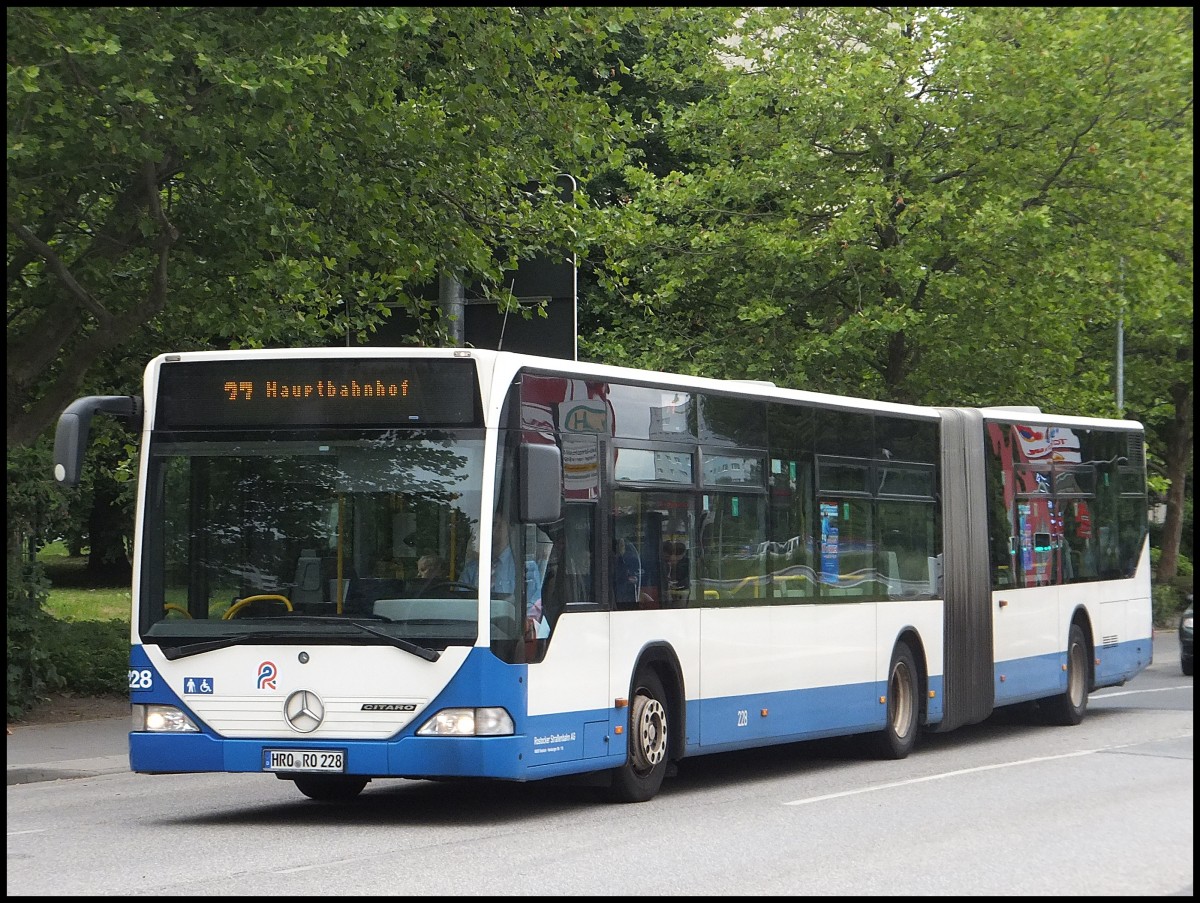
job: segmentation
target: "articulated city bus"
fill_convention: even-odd
[[[363,348],[161,354],[147,365],[143,397],[97,396],[77,400],[61,416],[55,446],[56,479],[77,484],[94,413],[124,418],[141,431],[129,681],[133,714],[129,764],[138,773],[257,772],[288,779],[312,799],[353,798],[374,778],[486,778],[520,781],[593,773],[616,801],[648,801],[674,764],[687,756],[850,734],[885,759],[908,756],[920,734],[983,721],[999,706],[1033,702],[1052,723],[1076,724],[1084,717],[1090,691],[1126,681],[1151,663],[1152,632],[1143,428],[1134,422],[1049,415],[1032,408],[923,408],[785,389],[759,382],[723,381],[479,350]]]

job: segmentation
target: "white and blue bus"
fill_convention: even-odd
[[[81,397],[60,418],[55,446],[55,478],[76,485],[93,413],[130,420],[141,433],[131,632],[131,769],[138,773],[258,772],[290,780],[311,799],[352,798],[373,778],[533,780],[594,772],[616,801],[648,801],[677,761],[690,756],[849,734],[886,759],[908,756],[919,734],[983,721],[998,707],[1029,702],[1053,723],[1076,724],[1084,717],[1090,690],[1124,683],[1152,662],[1152,632],[1143,429],[1135,422],[1049,415],[1032,408],[924,408],[784,389],[760,382],[724,381],[478,350],[365,348],[176,353],[157,357],[147,366],[143,396]]]

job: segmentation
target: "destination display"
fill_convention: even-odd
[[[474,366],[470,360],[429,360],[312,358],[166,362],[160,369],[155,426],[161,430],[228,428],[270,429],[282,427],[363,426],[469,426],[477,423],[480,405]]]

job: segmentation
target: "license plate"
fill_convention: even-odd
[[[340,773],[345,771],[345,750],[295,749],[263,749],[263,770],[269,772],[307,772]]]

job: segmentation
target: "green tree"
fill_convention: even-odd
[[[1146,248],[1145,253],[1164,257],[1175,264],[1173,280],[1170,267],[1145,267],[1153,276],[1149,281],[1142,278],[1142,267],[1135,262],[1122,294],[1130,299],[1123,329],[1124,394],[1128,415],[1146,423],[1154,496],[1166,501],[1166,515],[1161,534],[1156,576],[1160,582],[1169,582],[1191,558],[1190,539],[1184,548],[1184,523],[1193,481],[1194,418],[1194,388],[1191,237],[1190,233],[1171,244],[1168,236],[1158,236],[1159,247]]]
[[[580,92],[560,60],[600,57],[628,10],[550,8],[12,8],[8,9],[8,249],[9,255],[8,446],[27,444],[51,424],[104,354],[123,348],[157,320],[170,320],[169,333],[185,344],[312,344],[372,326],[396,300],[429,317],[416,291],[447,267],[495,283],[504,265],[549,246],[566,244],[581,212],[551,195],[539,204],[521,187],[567,170],[586,176],[595,160],[610,158],[619,129],[600,94]],[[501,245],[509,258],[493,259]]]
[[[1132,368],[1127,414],[1169,424],[1191,397],[1169,387],[1191,377],[1191,317],[1191,10],[1179,8],[862,8],[754,8],[741,17],[710,15],[708,40],[675,40],[641,61],[634,71],[665,91],[654,122],[678,162],[669,170],[630,166],[623,175],[631,194],[608,248],[607,321],[581,345],[593,357],[922,404],[1038,404],[1045,409],[1114,417],[1113,343],[1118,315],[1173,366],[1171,376]],[[1180,424],[1165,445],[1156,430],[1150,435],[1173,480],[1191,453],[1190,425]]]

